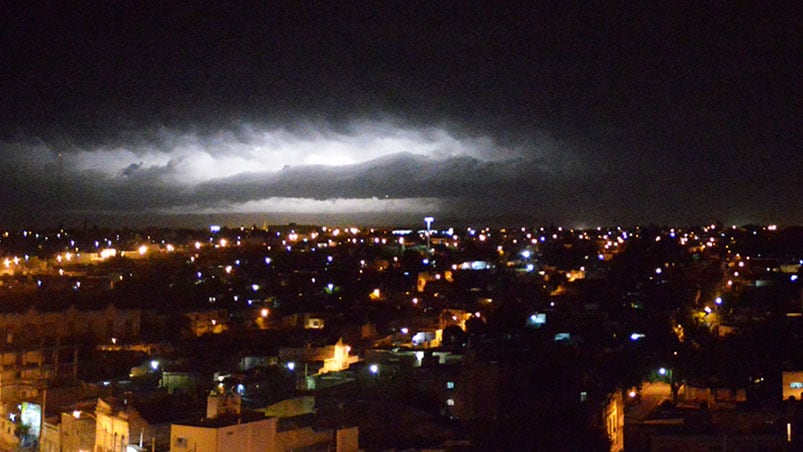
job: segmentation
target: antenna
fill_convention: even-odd
[[[431,237],[431,225],[434,220],[434,218],[430,216],[424,218],[427,228],[427,253],[429,253],[431,248],[430,235]]]

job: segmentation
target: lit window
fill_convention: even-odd
[[[446,405],[452,407],[450,406],[454,406],[455,403],[453,399],[447,399],[446,401]]]
[[[447,381],[446,385],[447,389],[454,389],[455,385],[453,381]]]
[[[803,382],[791,382],[790,384],[790,388],[795,389],[799,389],[803,388]]]

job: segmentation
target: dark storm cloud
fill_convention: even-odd
[[[234,205],[271,198],[342,199],[391,199],[449,197],[456,198],[499,191],[526,177],[564,176],[567,170],[583,171],[580,165],[570,159],[560,157],[559,144],[545,138],[536,143],[540,150],[506,148],[483,136],[454,135],[439,128],[407,128],[394,124],[362,121],[345,128],[333,129],[321,124],[285,129],[262,129],[250,125],[237,130],[201,136],[174,131],[159,130],[156,138],[121,147],[85,149],[63,145],[56,150],[45,143],[6,143],[1,146],[8,163],[0,171],[14,186],[35,187],[35,190],[15,190],[18,203],[52,206],[59,202],[63,208],[74,210],[92,209],[120,211],[179,208],[185,206],[225,209]]]
[[[507,211],[583,221],[679,221],[714,216],[727,220],[799,222],[801,213],[799,57],[800,29],[782,7],[710,5],[681,9],[636,6],[616,11],[607,6],[518,7],[442,2],[391,2],[353,7],[336,4],[213,4],[111,2],[98,4],[11,7],[3,17],[0,62],[0,175],[4,181],[0,204],[6,211],[45,213],[54,209],[115,212],[242,208],[268,199],[325,200],[393,199],[450,209],[470,215]]]

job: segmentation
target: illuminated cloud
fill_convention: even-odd
[[[32,142],[1,143],[8,163],[0,172],[14,188],[5,203],[33,202],[43,214],[75,212],[182,214],[283,212],[305,214],[369,213],[376,214],[404,214],[441,211],[447,206],[456,209],[461,198],[501,197],[541,182],[548,173],[563,172],[561,160],[554,158],[554,146],[501,145],[489,136],[460,134],[440,127],[414,127],[389,121],[355,121],[345,126],[305,123],[291,127],[246,125],[207,133],[173,131],[165,128],[117,137],[95,146]]]
[[[611,222],[710,221],[801,222],[800,132],[799,71],[792,62],[799,60],[798,17],[780,8],[703,8],[690,13],[684,8],[631,8],[627,14],[608,7],[571,6],[557,15],[543,8],[468,7],[462,2],[427,2],[418,9],[388,1],[313,10],[301,1],[259,8],[244,2],[207,2],[200,10],[178,2],[141,2],[150,5],[132,9],[130,2],[73,2],[70,8],[11,8],[3,17],[0,98],[0,213],[16,212],[23,223],[46,217],[53,226],[64,212],[155,212],[173,209],[236,209],[257,206],[265,199],[303,199],[316,208],[327,209],[333,200],[435,199],[462,218],[507,212],[535,216],[544,221],[562,218]],[[356,210],[358,201],[335,206]]]
[[[31,140],[0,143],[5,162],[0,168],[4,189],[0,191],[0,205],[7,206],[6,213],[25,223],[35,220],[53,224],[66,215],[83,219],[97,215],[282,214],[287,221],[303,217],[315,223],[317,216],[357,215],[365,221],[388,222],[425,213],[462,218],[514,215],[546,221],[626,222],[684,218],[707,220],[712,214],[727,220],[730,212],[720,206],[716,196],[701,197],[695,210],[689,209],[688,195],[678,188],[692,184],[690,179],[682,184],[672,169],[648,172],[622,161],[590,158],[593,146],[586,148],[544,134],[511,143],[486,135],[461,133],[445,127],[416,127],[391,121],[355,121],[345,125],[304,122],[294,126],[245,125],[204,132],[162,129],[115,135],[94,145]],[[778,202],[777,214],[787,209]],[[641,213],[634,217],[633,206]]]
[[[166,213],[180,213],[184,214],[193,213],[207,214],[222,213],[290,213],[313,214],[337,214],[345,212],[356,213],[379,213],[383,212],[408,213],[436,212],[441,209],[442,200],[435,198],[413,198],[391,199],[365,198],[339,198],[324,200],[301,198],[272,197],[270,198],[217,206],[200,207],[196,206],[183,206],[163,211]]]
[[[362,121],[343,129],[311,124],[290,129],[285,127],[261,128],[247,124],[234,131],[227,130],[204,136],[196,134],[160,130],[148,141],[120,146],[78,150],[65,155],[65,162],[74,172],[93,172],[110,179],[119,178],[154,177],[166,184],[191,185],[246,173],[265,173],[276,172],[286,167],[318,165],[325,166],[337,166],[352,165],[401,153],[409,153],[434,159],[464,156],[485,160],[503,160],[520,156],[522,151],[498,145],[488,136],[457,136],[442,128],[419,129],[380,122]]]

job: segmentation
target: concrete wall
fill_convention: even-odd
[[[60,439],[60,424],[51,424],[46,422],[44,425],[44,429],[39,450],[41,452],[61,452],[62,450]]]
[[[115,451],[120,450],[122,444],[129,444],[130,440],[129,425],[127,420],[119,417],[97,412],[95,445],[103,450],[111,450]]]
[[[268,418],[268,419],[225,427],[218,430],[218,451],[263,451],[270,450],[275,438],[276,422],[276,418]]]
[[[174,452],[182,452],[186,451],[199,452],[254,451],[270,451],[275,450],[277,419],[272,418],[257,421],[230,425],[218,428],[198,426],[173,424],[171,428],[170,441],[170,450]]]
[[[88,416],[75,417],[70,413],[61,413],[60,435],[60,439],[62,450],[66,451],[89,450],[94,450],[96,431],[95,432],[96,420]]]
[[[173,424],[171,427],[171,433],[170,450],[176,452],[190,451],[197,452],[217,452],[218,443],[217,436],[217,429]]]
[[[353,427],[340,429],[336,431],[336,452],[357,452],[359,449],[359,434],[358,427]]]
[[[311,428],[307,427],[277,433],[276,440],[276,451],[288,451],[316,445],[334,444],[333,430],[326,430],[316,431]]]
[[[19,438],[16,437],[15,432],[16,427],[15,423],[10,420],[7,415],[0,417],[0,447],[4,450],[15,450],[19,442]]]
[[[277,432],[278,418],[266,418],[256,421],[219,427],[173,424],[171,428],[170,443],[170,451],[175,452],[218,452],[239,451],[243,452],[258,451],[289,451],[313,447],[317,447],[338,452],[355,452],[359,450],[359,431],[357,427],[353,427],[336,430],[327,429],[315,430],[309,427]]]

